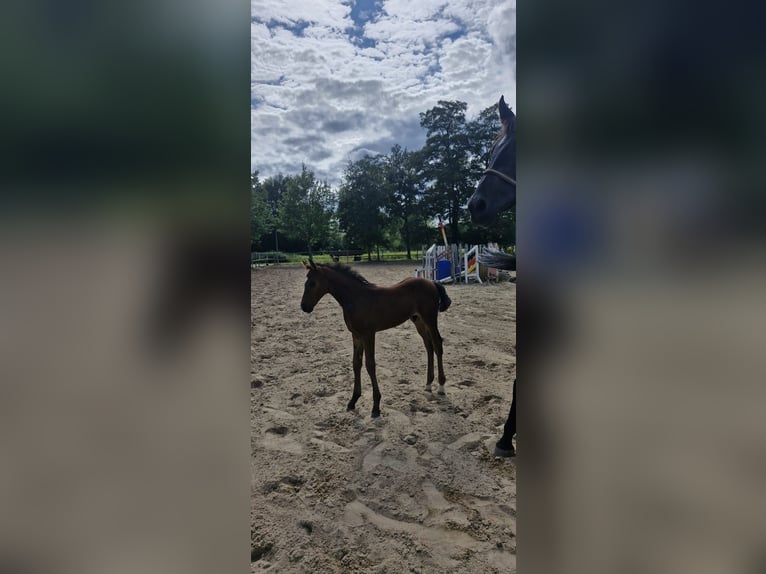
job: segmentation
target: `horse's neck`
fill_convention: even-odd
[[[331,275],[330,279],[329,290],[330,295],[334,297],[342,307],[345,307],[353,302],[360,294],[363,287],[359,282],[336,271],[330,271]]]

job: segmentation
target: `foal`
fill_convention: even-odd
[[[445,377],[442,360],[443,350],[441,337],[437,327],[438,312],[447,310],[451,302],[442,284],[419,278],[408,278],[391,287],[379,287],[370,283],[350,267],[337,263],[328,265],[316,264],[312,261],[304,267],[308,270],[300,309],[310,314],[318,301],[328,292],[342,306],[345,323],[353,338],[353,356],[354,390],[346,410],[354,410],[361,393],[361,367],[364,354],[366,368],[372,382],[373,396],[372,418],[380,416],[380,393],[375,372],[375,333],[397,326],[410,319],[414,323],[426,347],[428,364],[426,390],[431,391],[434,374],[434,351],[438,362],[438,394],[444,394]]]

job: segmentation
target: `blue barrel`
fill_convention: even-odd
[[[440,280],[445,278],[451,276],[451,262],[448,260],[439,260],[437,263],[437,279]]]

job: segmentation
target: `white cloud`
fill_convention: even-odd
[[[434,19],[448,3],[446,0],[420,0],[416,1],[408,0],[384,0],[382,7],[384,12],[389,16],[402,19],[411,20],[427,20]]]
[[[505,73],[513,77],[513,82],[515,87],[516,65],[516,0],[508,0],[493,9],[489,16],[488,25],[488,34],[492,40],[493,52],[493,60],[499,73]],[[512,101],[515,105],[515,94]]]
[[[462,85],[466,83],[480,87],[477,85],[486,80],[483,74],[477,74],[477,70],[487,69],[490,58],[490,46],[482,39],[474,37],[462,37],[452,42],[446,43],[440,60],[443,68],[442,77],[446,85]]]
[[[266,23],[273,22],[292,26],[301,22],[307,22],[322,26],[339,29],[343,29],[353,24],[350,18],[350,5],[334,0],[311,0],[300,2],[285,0],[251,0],[251,17]]]
[[[401,44],[405,47],[417,49],[433,44],[445,36],[460,31],[458,24],[450,20],[442,19],[431,21],[419,21],[397,18],[385,18],[369,24],[365,28],[365,35],[372,39],[385,42]]]
[[[251,84],[253,107],[251,111],[251,164],[265,177],[279,173],[296,173],[304,163],[333,185],[339,181],[345,162],[365,152],[386,153],[395,142],[412,149],[422,146],[425,134],[420,128],[418,114],[432,108],[440,99],[467,101],[470,116],[497,101],[501,92],[515,108],[515,2],[498,3],[494,0],[385,0],[380,11],[363,28],[364,38],[347,35],[353,24],[350,5],[339,0],[322,0],[296,3],[285,0],[252,0]]]

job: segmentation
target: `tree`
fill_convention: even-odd
[[[433,108],[419,115],[421,126],[427,130],[426,143],[422,151],[424,162],[424,174],[432,182],[425,199],[433,214],[447,219],[449,225],[449,233],[453,243],[460,243],[459,223],[464,214],[464,206],[473,191],[475,182],[471,176],[470,166],[472,157],[465,116],[467,104],[463,102],[442,100]]]
[[[272,223],[272,217],[270,208],[262,184],[259,180],[257,169],[251,175],[250,214],[250,233],[251,247],[256,244],[260,243],[261,237],[268,232]]]
[[[271,225],[270,232],[273,236],[274,250],[279,250],[279,235],[282,230],[280,227],[280,214],[287,183],[287,178],[281,173],[263,180],[262,185],[269,207],[271,215]]]
[[[282,199],[281,211],[279,216],[280,226],[287,236],[304,244],[310,250],[328,245],[331,241],[335,199],[330,186],[325,182],[318,182],[313,171],[308,170],[304,164],[300,175],[285,177],[285,189]]]
[[[411,259],[411,248],[418,234],[417,230],[425,225],[425,221],[427,217],[424,213],[422,200],[424,188],[420,167],[421,159],[417,153],[408,151],[397,144],[392,148],[390,153],[385,159],[385,180],[389,202],[389,209],[392,221],[398,228],[407,252],[407,259]]]
[[[349,162],[344,172],[343,181],[339,189],[338,200],[338,216],[341,230],[345,232],[347,246],[356,246],[366,251],[370,260],[373,247],[380,245],[384,239],[383,227],[387,221],[384,210],[387,205],[383,159],[377,156],[366,156],[358,160]]]

